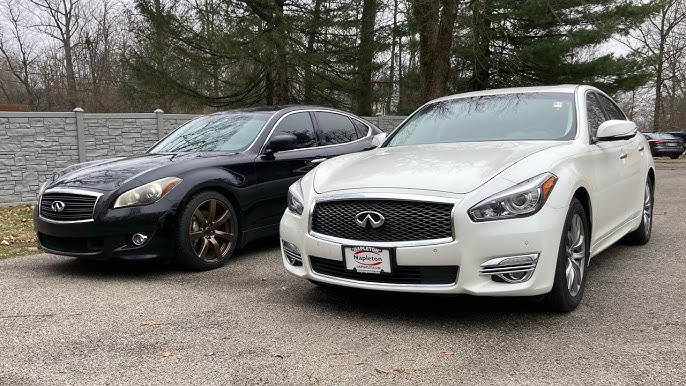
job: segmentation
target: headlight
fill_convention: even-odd
[[[294,213],[298,215],[302,215],[304,207],[303,202],[303,193],[301,184],[301,180],[299,179],[289,187],[288,191],[287,200],[287,205],[289,210]]]
[[[486,221],[529,216],[534,214],[539,211],[544,204],[551,192],[558,178],[553,173],[545,173],[532,178],[492,196],[480,202],[469,210],[469,214],[473,221]]]
[[[163,197],[183,180],[176,177],[166,177],[130,190],[120,195],[115,202],[113,208],[118,208],[122,207],[146,205],[151,204]]]

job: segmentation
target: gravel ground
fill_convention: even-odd
[[[161,265],[124,263],[82,264],[71,258],[43,254],[0,260],[0,385],[96,385],[143,384],[216,385],[400,384],[419,385],[454,384],[612,384],[679,384],[685,379],[686,337],[684,262],[686,197],[682,190],[686,179],[686,162],[659,161],[653,239],[646,247],[614,246],[593,260],[584,300],[575,312],[566,315],[542,313],[534,302],[517,299],[413,296],[320,288],[287,275],[281,265],[276,238],[245,249],[223,269],[199,273],[180,272]]]

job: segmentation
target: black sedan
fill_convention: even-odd
[[[383,139],[384,134],[377,127],[355,116],[335,109],[301,106],[290,106],[237,110],[199,117],[187,123],[157,143],[145,154],[133,157],[102,160],[78,164],[58,172],[42,185],[34,216],[35,229],[40,246],[50,253],[93,259],[121,258],[126,259],[170,258],[180,265],[192,269],[212,269],[223,265],[236,249],[253,240],[278,233],[278,224],[285,208],[289,185],[325,160],[338,155],[372,149]]]
[[[644,133],[645,136],[649,143],[652,157],[668,156],[672,159],[678,159],[684,152],[684,141],[668,133]]]

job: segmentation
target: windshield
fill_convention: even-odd
[[[210,152],[234,152],[243,150],[248,147],[261,131],[271,114],[262,112],[256,113],[237,112],[235,113],[210,115],[197,118],[187,123],[165,138],[151,149],[149,153]]]
[[[396,146],[454,142],[499,141],[542,140],[568,140],[576,137],[576,123],[573,93],[515,93],[509,94],[462,98],[441,101],[425,105],[396,131],[386,146]]]

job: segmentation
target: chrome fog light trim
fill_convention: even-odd
[[[302,266],[302,257],[298,247],[291,243],[282,240],[284,254],[287,260],[291,265],[296,266]]]
[[[142,233],[137,233],[132,236],[132,240],[133,244],[137,246],[141,246],[147,242],[149,238],[150,237]]]
[[[508,283],[520,283],[529,280],[533,274],[540,254],[528,254],[526,255],[521,255],[495,258],[487,261],[481,264],[480,275],[492,276],[492,278],[498,278]]]

